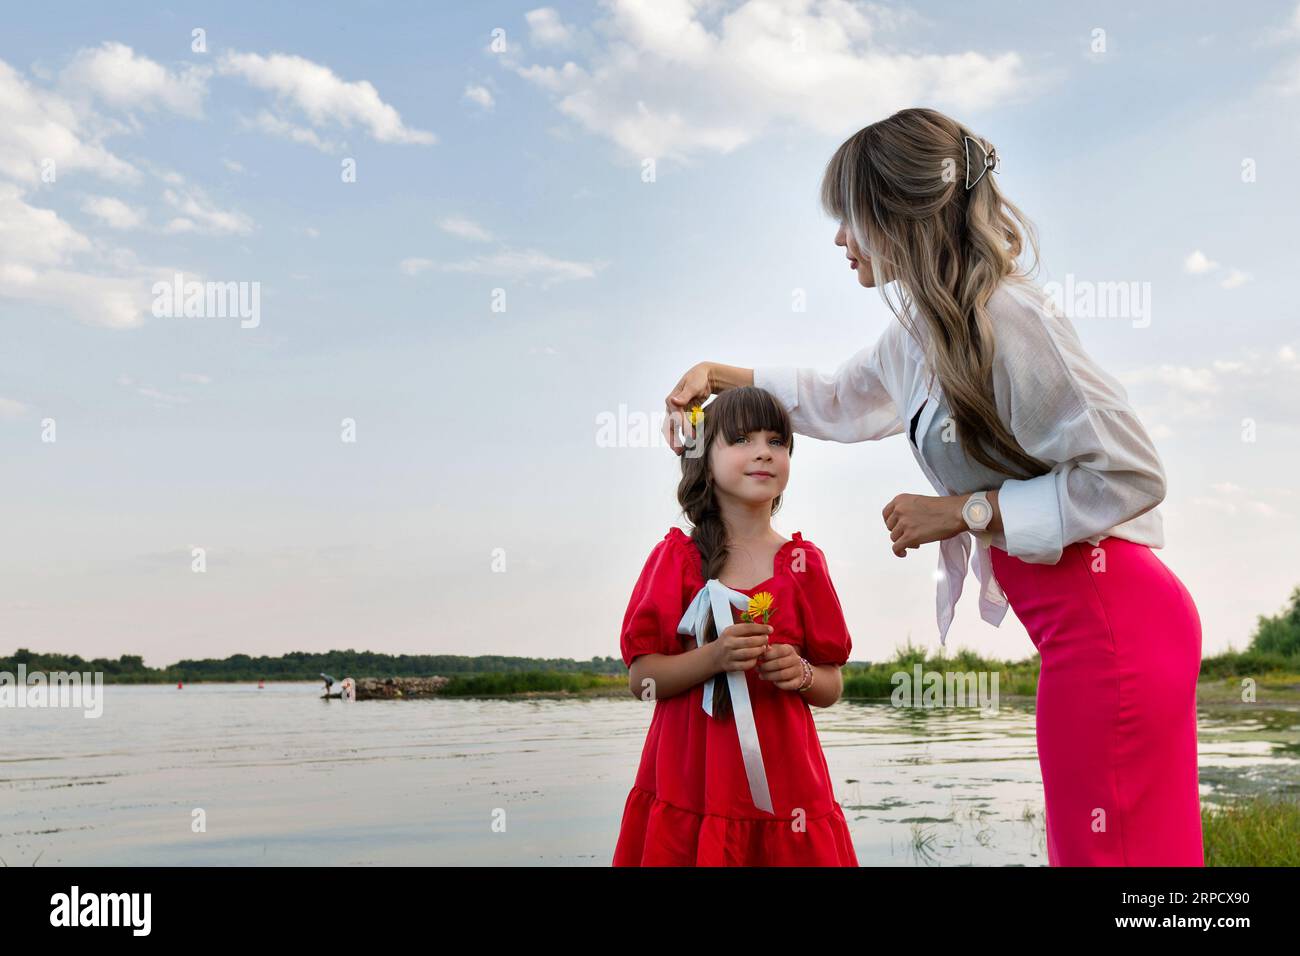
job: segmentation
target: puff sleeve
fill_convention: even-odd
[[[620,640],[623,661],[629,668],[637,656],[653,653],[672,654],[681,652],[683,645],[677,633],[677,627],[685,610],[685,558],[681,545],[672,539],[671,533],[655,545],[647,559],[632,592],[622,625]]]
[[[795,590],[804,636],[805,656],[809,662],[816,665],[825,664],[844,665],[851,654],[852,642],[839,598],[830,577],[824,553],[810,542],[805,541],[792,552],[790,566],[791,576],[796,584]]]

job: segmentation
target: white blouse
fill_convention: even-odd
[[[923,472],[940,496],[997,489],[1004,531],[977,535],[967,530],[941,542],[936,606],[940,640],[944,644],[966,576],[972,538],[978,543],[974,563],[980,586],[980,617],[997,627],[1005,615],[1008,603],[994,576],[988,548],[991,544],[1028,563],[1056,564],[1067,544],[1113,536],[1158,548],[1164,545],[1162,518],[1157,508],[1167,491],[1163,467],[1150,438],[1130,405],[1123,385],[1093,361],[1085,351],[1074,328],[1037,286],[1027,281],[1006,280],[988,303],[995,338],[994,395],[1000,418],[1027,453],[1054,466],[1050,472],[1027,480],[993,471],[965,455],[948,421],[950,412],[923,348],[895,318],[876,343],[861,350],[828,375],[810,367],[774,366],[754,368],[754,384],[773,393],[788,410],[795,433],[824,440],[851,442],[880,439],[905,431],[919,413],[913,452]]]

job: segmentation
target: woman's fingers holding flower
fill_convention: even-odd
[[[679,434],[679,430],[693,441],[695,437],[695,424],[690,413],[691,408],[707,400],[712,393],[709,377],[709,363],[703,362],[695,365],[684,374],[665,400],[665,419],[662,433],[675,454],[682,454],[686,446]]]

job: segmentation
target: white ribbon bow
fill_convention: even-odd
[[[774,814],[751,703],[744,671],[728,671],[727,680],[744,764],[754,806]],[[707,581],[694,598],[684,614],[677,629],[678,634],[696,636],[697,647],[703,645],[705,624],[711,609],[718,637],[733,623],[729,605],[744,609],[748,607],[750,597],[728,587],[715,578]],[[704,683],[702,705],[705,712],[713,717],[713,678]]]

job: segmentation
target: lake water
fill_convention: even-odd
[[[347,864],[608,865],[653,706],[625,699],[533,700],[320,701],[318,684],[194,685],[185,687],[108,685],[101,718],[87,720],[78,709],[0,709],[0,857],[8,866],[109,865]],[[813,714],[862,865],[1045,865],[1041,781],[1035,755],[1032,702],[1007,704],[994,716],[976,710],[910,710],[848,700]],[[1203,800],[1214,801],[1259,791],[1300,793],[1300,707],[1233,706],[1201,710],[1200,757]],[[195,808],[205,811],[206,833],[192,829]]]

